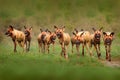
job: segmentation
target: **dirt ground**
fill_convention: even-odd
[[[107,61],[102,61],[102,62],[105,66],[114,67],[120,67],[120,59],[113,59],[111,62]]]

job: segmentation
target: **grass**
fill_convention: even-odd
[[[71,53],[71,46],[68,50],[69,55],[69,59],[67,60],[60,56],[60,46],[56,44],[55,51],[54,53],[53,53],[50,48],[50,54],[45,53],[45,54],[40,53],[38,52],[38,48],[36,44],[33,44],[32,48],[31,46],[31,51],[27,53],[23,53],[21,48],[19,47],[17,48],[18,52],[17,53],[13,53],[13,49],[12,45],[10,48],[11,43],[7,42],[8,45],[7,46],[3,45],[7,43],[1,43],[0,50],[0,79],[3,80],[8,80],[12,79],[16,80],[17,79],[21,80],[21,79],[25,80],[40,79],[44,79],[49,80],[47,79],[59,80],[63,79],[76,80],[80,79],[91,80],[104,80],[108,79],[109,80],[113,80],[120,79],[119,75],[120,73],[120,68],[118,67],[114,67],[114,68],[107,66],[106,66],[100,62],[97,58],[96,54],[93,55],[96,57],[90,57],[89,55],[85,55],[84,58],[81,54],[79,58],[75,53],[76,53],[76,50],[74,50],[74,54]],[[112,59],[120,57],[117,44],[115,44],[113,45],[112,54]],[[103,44],[101,49],[102,55],[102,59],[105,60],[105,53]]]

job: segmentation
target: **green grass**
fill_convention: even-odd
[[[120,75],[119,77],[120,71],[120,67],[115,67],[113,68],[105,65],[101,63],[101,61],[97,59],[96,53],[95,52],[94,57],[90,57],[89,55],[85,55],[84,58],[81,54],[79,57],[76,55],[76,51],[74,48],[74,54],[71,53],[71,46],[68,50],[69,55],[69,59],[67,60],[60,56],[60,46],[56,44],[55,51],[54,53],[53,53],[50,48],[50,54],[44,53],[46,54],[39,53],[38,50],[38,46],[36,45],[32,45],[31,50],[31,51],[27,53],[23,53],[21,48],[19,47],[17,48],[18,52],[17,53],[13,53],[13,46],[9,46],[13,43],[8,43],[7,47],[5,44],[7,43],[1,43],[0,50],[0,79],[3,80],[11,80],[15,79],[18,80],[24,79],[22,80],[42,79],[46,79],[46,80],[50,79],[59,80],[63,79],[66,80],[66,79],[73,80],[77,80],[81,79],[88,80],[109,80],[115,80],[120,79]],[[113,49],[112,53],[112,58],[120,57],[119,52],[118,54],[119,47],[118,49],[116,44],[112,46],[117,48],[114,48]],[[103,44],[101,50],[102,52],[102,59],[105,60],[104,48]]]

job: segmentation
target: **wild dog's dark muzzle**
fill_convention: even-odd
[[[30,33],[26,31],[24,32],[27,37],[28,35],[29,37]]]
[[[12,33],[6,32],[5,35],[10,36],[12,35]]]
[[[78,40],[76,40],[76,44],[80,44],[80,41]]]
[[[59,39],[62,35],[61,33],[60,33],[58,33],[56,34]]]
[[[101,35],[99,34],[95,34],[95,37],[96,39],[100,39]]]
[[[46,35],[42,35],[41,38],[43,41]]]
[[[56,38],[57,37],[55,37],[50,38],[52,39],[53,42]]]
[[[6,32],[5,35],[8,35],[10,33]]]
[[[112,41],[110,38],[106,38],[108,39],[105,39],[105,44],[110,45]]]

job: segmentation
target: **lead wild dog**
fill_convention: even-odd
[[[48,29],[47,28],[44,32],[41,28],[40,31],[42,32],[38,35],[37,40],[38,40],[39,52],[41,51],[41,52],[45,53],[45,38],[48,33]],[[41,49],[41,50],[40,51],[40,49]]]
[[[94,34],[91,34],[91,48],[93,44],[95,48],[97,53],[98,58],[100,58],[101,54],[100,49],[100,44],[101,40],[102,32],[103,27],[101,27],[101,28],[97,30],[94,28],[92,28],[94,32]]]
[[[54,51],[54,46],[56,38],[56,34],[55,33],[48,30],[48,33],[45,37],[45,45],[47,48],[48,54],[49,52],[49,47],[51,43],[53,46],[53,53]]]
[[[4,34],[12,38],[12,40],[14,44],[14,52],[17,52],[16,47],[17,43],[18,41],[18,43],[22,48],[23,46],[23,51],[26,50],[25,40],[25,36],[24,32],[14,29],[13,26],[9,25],[9,26],[6,33]]]
[[[24,32],[25,34],[26,48],[28,52],[30,49],[30,45],[32,36],[31,35],[32,27],[28,28],[25,27],[27,26],[24,26],[25,30]]]
[[[114,32],[103,32],[103,36],[104,34],[103,38],[106,52],[106,60],[111,61],[111,53],[110,55],[111,49],[111,45],[113,40]]]
[[[60,45],[61,45],[62,50],[61,53],[61,57],[63,54],[65,59],[66,58],[67,60],[68,57],[67,50],[66,50],[70,42],[70,38],[69,34],[64,32],[65,28],[65,26],[64,26],[60,28],[59,28],[56,26],[54,26],[55,30],[55,32],[59,40]]]

